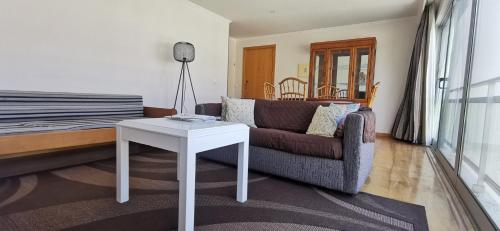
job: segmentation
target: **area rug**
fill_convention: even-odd
[[[114,159],[34,174],[0,179],[0,231],[15,230],[176,230],[177,223],[178,184],[176,180],[176,154],[165,152],[148,152],[132,156],[130,164],[130,201],[121,205],[115,201],[115,163]],[[235,201],[236,189],[236,171],[234,167],[203,160],[197,160],[195,225],[197,230],[312,230],[316,231],[333,230],[428,230],[425,208],[421,206],[397,201],[365,193],[353,196],[284,179],[253,172],[249,173],[249,200],[243,204]]]

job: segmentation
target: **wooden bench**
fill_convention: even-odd
[[[12,135],[0,136],[0,159],[5,158],[9,158],[14,156],[18,156],[40,154],[64,150],[104,145],[114,143],[116,135],[115,128],[98,128],[94,129],[90,129],[66,131],[59,131],[35,133]],[[144,117],[154,118],[167,116],[176,114],[176,109],[169,109],[149,107],[144,107]]]
[[[147,117],[151,118],[162,117],[176,114],[176,110],[143,106],[142,96],[128,95],[93,94],[16,91],[0,90],[0,178],[4,177],[57,168],[109,158],[114,156],[115,129],[113,124],[124,119],[134,119]],[[142,150],[139,145],[136,150]]]

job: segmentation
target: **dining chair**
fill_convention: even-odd
[[[337,97],[335,98],[340,99],[347,99],[348,97],[348,91],[345,89],[341,89],[343,90],[338,90],[337,93]]]
[[[264,96],[266,100],[276,100],[275,91],[276,89],[274,84],[267,82],[265,82],[264,85]]]
[[[288,77],[279,82],[280,90],[280,99],[283,100],[306,100],[306,86],[307,82],[302,80],[295,77]]]
[[[373,104],[375,99],[376,93],[380,85],[380,82],[378,82],[374,84],[371,88],[370,92],[370,96],[368,100],[368,107],[372,108]]]
[[[333,86],[328,85],[324,85],[316,89],[318,94],[317,97],[319,99],[336,99],[339,89]]]

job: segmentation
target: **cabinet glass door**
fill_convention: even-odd
[[[331,69],[331,80],[330,85],[339,89],[337,97],[340,98],[348,98],[349,75],[351,59],[351,49],[343,49],[341,50],[332,50],[331,53],[332,66]]]
[[[367,99],[368,73],[369,60],[370,48],[356,48],[356,63],[353,82],[354,86],[354,91],[353,93],[354,99]]]
[[[318,87],[320,87],[326,84],[326,70],[325,72],[326,66],[326,50],[319,50],[314,52],[313,61],[313,68],[314,66],[313,73],[313,85],[312,83],[314,93],[313,95],[316,96],[314,97],[318,96]]]

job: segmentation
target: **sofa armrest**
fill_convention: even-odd
[[[164,108],[148,107],[144,107],[143,110],[144,116],[150,118],[157,118],[174,115],[178,113],[177,112],[175,108]]]
[[[221,116],[222,112],[222,104],[220,103],[207,103],[205,104],[200,104],[196,105],[195,110],[195,114],[203,115],[216,116]]]
[[[343,141],[344,175],[344,191],[351,193],[358,193],[363,185],[371,170],[373,160],[374,148],[374,143],[363,143],[363,137],[365,118],[361,113],[351,113],[346,116]]]
[[[363,142],[366,143],[373,143],[375,142],[376,134],[376,120],[375,113],[369,108],[365,107],[354,113],[356,113],[362,115],[364,119],[363,128]]]

